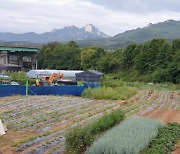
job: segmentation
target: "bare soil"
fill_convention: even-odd
[[[146,117],[155,118],[161,120],[166,123],[175,122],[180,123],[180,110],[165,109],[161,109],[157,108],[157,109],[151,111],[144,115]],[[179,145],[175,145],[175,150],[171,153],[174,154],[180,154],[180,145],[178,144]]]
[[[8,130],[5,135],[0,136],[0,148],[1,146],[0,154],[2,153],[3,154],[14,154],[15,152],[15,150],[16,148],[10,145],[12,144],[9,144],[14,142],[12,141],[17,141],[23,138],[30,136],[35,136],[35,133],[31,131],[18,131]]]
[[[176,145],[175,148],[175,150],[171,153],[174,154],[180,154],[180,145]]]
[[[166,123],[171,122],[176,122],[180,123],[180,103],[180,93],[176,92],[171,92],[167,91],[162,92],[149,90],[150,91],[140,91],[139,93],[128,100],[119,100],[115,101],[109,100],[92,100],[74,97],[45,96],[32,96],[26,97],[20,96],[12,97],[0,98],[0,113],[5,120],[6,124],[9,124],[9,128],[7,134],[3,136],[0,136],[0,154],[15,154],[21,152],[16,152],[17,147],[12,147],[12,142],[20,140],[26,137],[33,136],[37,136],[47,130],[43,128],[49,127],[48,131],[50,131],[56,132],[60,130],[69,130],[72,126],[76,127],[80,125],[84,125],[94,120],[100,116],[107,112],[107,113],[118,107],[127,112],[127,116],[131,116],[136,115],[154,118],[159,119]],[[51,141],[54,143],[58,137],[64,134],[60,134],[59,136],[48,138],[33,145],[29,147],[25,147],[21,153],[28,152],[32,149],[36,149],[38,146],[42,147],[44,143]],[[177,149],[172,154],[180,154],[180,147],[178,143],[175,147]],[[45,153],[52,152],[55,146],[51,147],[44,152]],[[28,126],[24,128],[24,125],[32,123],[30,122],[35,122],[34,126]],[[40,118],[46,118],[46,120],[38,122]],[[16,127],[18,131],[14,131]]]
[[[179,110],[167,109],[162,109],[158,108],[156,109],[155,109],[151,111],[144,115],[146,117],[154,118],[159,119],[163,121],[165,123],[175,122],[180,123],[180,112]]]

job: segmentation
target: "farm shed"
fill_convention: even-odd
[[[91,71],[80,72],[82,73],[76,73],[76,80],[78,81],[82,81],[94,83],[95,82],[100,82],[101,77],[105,74],[95,70],[89,70]]]

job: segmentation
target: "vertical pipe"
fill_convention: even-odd
[[[26,81],[26,96],[28,96],[28,81]]]
[[[36,72],[38,67],[37,66],[37,59],[36,62]]]

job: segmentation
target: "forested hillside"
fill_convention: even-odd
[[[165,39],[154,39],[142,44],[137,44],[133,43],[129,44],[126,48],[120,48],[116,50],[112,51],[107,51],[100,47],[89,47],[81,48],[74,42],[70,42],[66,44],[56,43],[51,43],[44,45],[40,52],[37,54],[38,64],[38,68],[59,69],[67,69],[71,70],[78,69],[88,70],[93,69],[101,71],[105,73],[110,73],[116,78],[121,78],[128,81],[134,81],[157,82],[167,82],[180,83],[180,39],[175,39],[172,43],[168,43]]]
[[[170,42],[175,39],[180,38],[180,21],[170,20],[166,20],[168,21],[158,23],[156,24],[151,24],[151,23],[145,27],[126,31],[118,34],[113,37],[104,39],[88,40],[79,42],[79,45],[82,46],[88,46],[97,45],[107,49],[118,49],[116,48],[127,46],[130,42],[141,43],[145,42],[154,38],[163,38],[169,41]]]

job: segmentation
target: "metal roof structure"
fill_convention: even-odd
[[[54,73],[60,74],[64,74],[64,78],[74,78],[77,76],[74,74],[84,72],[80,70],[30,70],[30,71],[26,73],[26,76],[29,78],[37,78],[37,76],[41,74],[45,74],[46,73],[47,77],[48,75],[49,77],[48,72],[50,75]]]
[[[13,52],[37,52],[40,50],[38,48],[34,48],[20,47],[10,47],[4,46],[0,46],[0,51],[4,51]]]
[[[105,74],[98,71],[94,70],[90,70],[88,71],[94,74],[95,74],[100,76]]]
[[[90,71],[79,72],[81,73],[76,73],[76,80],[79,81],[84,81],[89,83],[90,82],[91,83],[100,82],[101,78],[102,76],[103,78],[104,73],[98,72],[100,71],[92,70],[88,70]]]
[[[90,71],[84,71],[79,73],[75,73],[77,74],[75,75],[82,74],[89,72],[95,75],[100,76],[104,75],[104,73],[94,70],[88,70]]]

